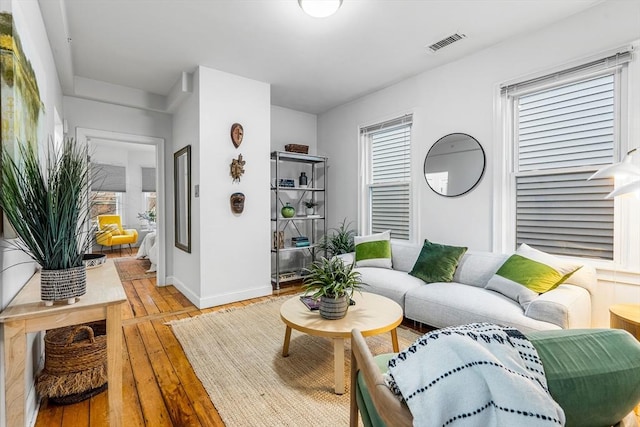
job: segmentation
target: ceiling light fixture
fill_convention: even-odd
[[[334,14],[340,7],[342,3],[342,0],[298,0],[299,5],[304,12],[313,17],[322,18],[330,16]]]

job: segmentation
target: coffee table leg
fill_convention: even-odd
[[[287,357],[288,355],[290,341],[291,335],[291,331],[292,331],[291,327],[287,326],[286,325],[286,329],[285,334],[283,347],[282,354],[283,357]]]
[[[344,394],[345,390],[344,377],[344,338],[334,338],[334,364],[335,386],[335,394]]]
[[[397,334],[397,329],[395,328],[390,331],[391,333],[392,343],[393,351],[397,353],[398,351],[399,353],[399,348]]]

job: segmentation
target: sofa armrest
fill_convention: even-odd
[[[530,303],[525,312],[525,316],[541,321],[552,323],[559,326],[564,329],[591,328],[591,300],[589,292],[584,288],[574,285],[562,284],[556,288],[540,295]]]

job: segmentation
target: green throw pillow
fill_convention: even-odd
[[[484,288],[498,292],[520,304],[525,309],[540,294],[554,289],[562,283],[582,266],[566,262],[554,256],[532,248],[523,243],[515,254],[508,258],[488,282]]]
[[[390,241],[390,231],[364,236],[354,236],[355,254],[355,267],[373,267],[392,268],[391,250]]]
[[[440,282],[451,282],[460,259],[467,250],[467,247],[461,247],[451,246],[430,242],[425,239],[421,252],[412,269],[409,274],[422,280],[427,283]]]

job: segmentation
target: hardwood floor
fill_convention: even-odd
[[[128,427],[145,426],[225,426],[190,365],[179,343],[165,322],[197,315],[229,307],[243,305],[268,298],[266,297],[203,310],[199,310],[173,286],[156,287],[155,279],[142,278],[122,282],[130,303],[123,307],[123,373],[124,425]],[[36,423],[36,427],[59,427],[108,426],[107,412],[108,408],[107,392],[73,405],[59,406],[42,402]],[[295,288],[286,292],[295,292]]]

